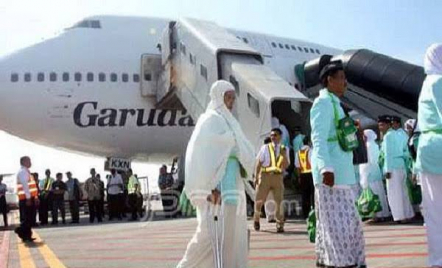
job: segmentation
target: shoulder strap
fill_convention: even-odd
[[[337,106],[337,104],[332,95],[327,90],[327,93],[332,102],[334,115],[334,122],[336,127],[338,127],[339,123],[339,116]]]

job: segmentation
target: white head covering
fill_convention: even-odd
[[[381,176],[380,169],[378,163],[379,156],[380,154],[380,150],[378,144],[376,143],[377,135],[374,131],[370,129],[365,129],[363,133],[366,139],[367,154],[368,158],[368,162],[360,165],[360,178],[361,176],[360,183],[363,188],[368,187],[368,182],[369,176]]]
[[[278,118],[274,117],[272,117],[271,120],[271,124],[272,128],[278,128],[280,127],[280,123]]]
[[[426,54],[424,60],[424,67],[426,74],[430,75],[439,74],[437,75],[442,75],[442,44],[433,44],[427,49]]]
[[[254,160],[254,148],[245,136],[237,120],[228,109],[224,103],[224,94],[235,89],[231,83],[221,80],[214,83],[211,88],[210,93],[211,100],[206,110],[198,120],[188,145],[186,153],[185,178],[185,185],[186,193],[194,205],[202,204],[206,203],[205,198],[210,191],[216,187],[225,174],[226,167],[229,156],[234,152],[242,167],[247,173],[247,177],[251,177],[253,172]]]
[[[407,130],[408,130],[408,128],[414,129],[415,123],[416,125],[416,120],[414,119],[408,119],[404,124],[404,129]]]

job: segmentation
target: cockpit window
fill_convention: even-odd
[[[93,28],[97,29],[101,28],[101,24],[99,20],[84,20],[77,23],[72,27],[70,28]]]

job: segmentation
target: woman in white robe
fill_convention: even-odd
[[[388,204],[387,196],[385,190],[383,182],[383,178],[380,167],[378,161],[380,153],[380,149],[378,144],[376,143],[377,135],[372,129],[367,129],[363,131],[367,149],[368,162],[360,165],[360,182],[363,189],[370,187],[374,194],[378,195],[381,202],[382,210],[375,215],[375,220],[384,220],[391,215]]]
[[[185,178],[185,191],[191,202],[196,207],[198,224],[196,232],[187,247],[186,253],[176,268],[185,268],[189,267],[198,268],[222,267],[229,268],[243,268],[248,266],[248,245],[247,236],[246,201],[244,191],[244,182],[252,175],[254,162],[254,149],[243,133],[239,124],[230,111],[233,106],[235,95],[234,87],[231,83],[221,80],[213,84],[210,93],[211,100],[205,112],[199,118],[188,145],[186,153]],[[219,206],[219,197],[222,201]]]

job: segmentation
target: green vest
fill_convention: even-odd
[[[128,187],[128,194],[132,194],[137,192],[135,192],[136,190],[136,186],[138,185],[139,188],[139,182],[137,178],[133,175],[129,178]]]

